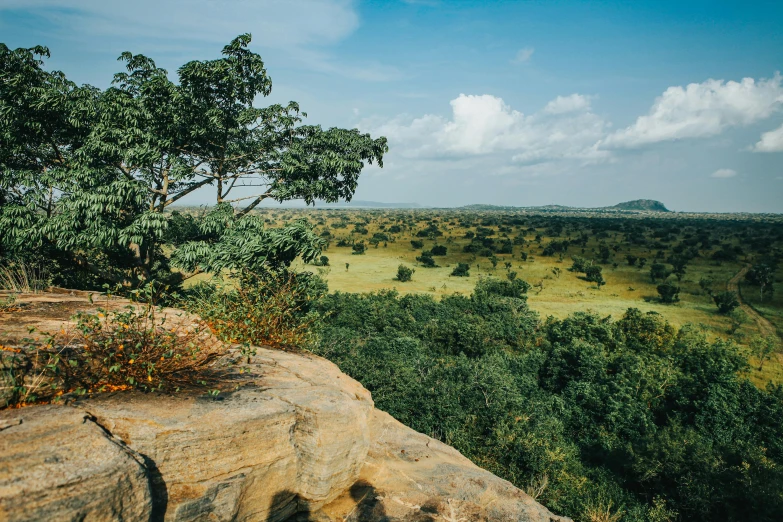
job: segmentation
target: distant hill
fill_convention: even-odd
[[[620,203],[609,208],[621,210],[651,211],[656,212],[670,212],[670,210],[666,208],[664,204],[659,201],[644,199],[634,200]]]
[[[671,212],[664,204],[658,201],[654,200],[639,199],[620,203],[616,205],[607,207],[573,207],[553,204],[540,206],[530,207],[504,206],[484,204],[475,204],[459,207],[466,210],[486,211],[487,210],[530,210],[552,212],[585,212],[608,211],[653,212]]]

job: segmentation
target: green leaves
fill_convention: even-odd
[[[360,131],[300,124],[305,116],[296,102],[256,108],[254,101],[271,93],[272,83],[260,56],[249,49],[252,36],[243,33],[224,47],[220,59],[188,62],[178,69],[176,82],[149,57],[125,52],[119,57],[127,69],[114,75],[112,86],[105,90],[73,84],[61,72],[44,70],[43,58],[50,55],[45,47],[11,50],[0,43],[0,224],[7,232],[0,246],[20,251],[33,245],[48,245],[87,266],[99,258],[121,251],[131,257],[123,262],[126,281],[149,278],[160,257],[158,244],[164,239],[167,223],[162,216],[167,207],[201,188],[213,187],[218,206],[201,222],[203,241],[183,246],[176,258],[180,266],[219,270],[244,264],[272,267],[288,266],[298,254],[310,261],[320,254],[321,243],[304,224],[295,224],[284,231],[266,231],[246,215],[265,199],[332,202],[353,197],[363,165],[381,161],[388,148],[385,138],[374,139]],[[247,205],[234,216],[239,201]],[[241,197],[231,195],[241,189]]]

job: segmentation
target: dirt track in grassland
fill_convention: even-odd
[[[727,290],[733,292],[737,295],[740,302],[740,307],[748,316],[754,320],[763,336],[770,336],[777,337],[777,333],[776,329],[772,323],[761,315],[744,301],[739,290],[739,281],[743,278],[750,268],[751,264],[745,264],[739,272],[728,281],[727,286]]]

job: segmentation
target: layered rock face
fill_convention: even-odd
[[[234,381],[235,389],[215,397],[204,394],[183,393],[173,396],[133,393],[106,394],[68,406],[38,406],[0,412],[0,521],[275,521],[293,520],[342,521],[475,521],[563,521],[509,483],[476,466],[452,448],[411,430],[375,408],[369,392],[331,363],[321,358],[259,348]]]

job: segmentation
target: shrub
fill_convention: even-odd
[[[737,295],[733,292],[729,291],[726,291],[713,295],[713,299],[717,307],[720,314],[729,314],[740,305]]]
[[[424,244],[423,241],[419,240],[412,240],[410,241],[413,249],[419,249],[423,248]]]
[[[321,255],[319,259],[319,265],[322,266],[329,266],[329,258],[326,256]]]
[[[352,254],[355,255],[362,255],[364,254],[366,250],[366,246],[364,242],[360,241],[361,242],[354,243],[352,247]]]
[[[402,264],[398,266],[396,279],[401,282],[406,282],[411,281],[413,273],[415,272],[415,270],[406,266]]]
[[[668,282],[664,282],[663,284],[657,286],[657,290],[660,296],[661,302],[666,303],[673,303],[679,301],[679,297],[680,287]]]
[[[659,263],[654,263],[651,267],[650,274],[651,280],[654,282],[659,279],[665,279],[669,276],[670,272],[666,266],[666,265]]]
[[[446,256],[447,254],[447,247],[442,245],[434,245],[430,251],[433,256]]]
[[[426,268],[433,268],[437,266],[434,260],[430,251],[423,251],[421,255],[416,257],[416,260],[422,264]]]
[[[573,261],[572,265],[568,270],[572,272],[583,273],[585,272],[586,268],[592,264],[592,262],[585,259],[579,256],[572,256],[572,261]]]
[[[591,265],[586,267],[585,274],[585,279],[590,282],[593,282],[597,284],[599,288],[606,284],[603,278],[602,273],[602,268],[598,265]]]
[[[309,346],[314,339],[313,328],[319,317],[310,310],[312,302],[327,292],[327,286],[318,276],[305,272],[297,274],[291,273],[242,274],[240,288],[223,291],[212,285],[202,285],[186,303],[188,309],[199,314],[217,337],[227,342],[269,346],[282,349],[303,348]]]
[[[469,264],[465,263],[458,263],[456,267],[452,271],[451,275],[461,277],[469,277]]]
[[[2,395],[6,407],[33,403],[56,402],[71,394],[75,395],[132,389],[147,391],[175,391],[183,387],[203,385],[213,382],[215,375],[208,371],[213,363],[223,352],[221,346],[211,336],[203,322],[190,319],[176,320],[166,317],[152,304],[128,306],[118,312],[101,309],[96,313],[81,313],[76,316],[77,326],[71,331],[62,330],[54,335],[42,334],[37,338],[26,339],[22,348],[6,347],[0,351],[0,371],[4,385],[9,392]]]

